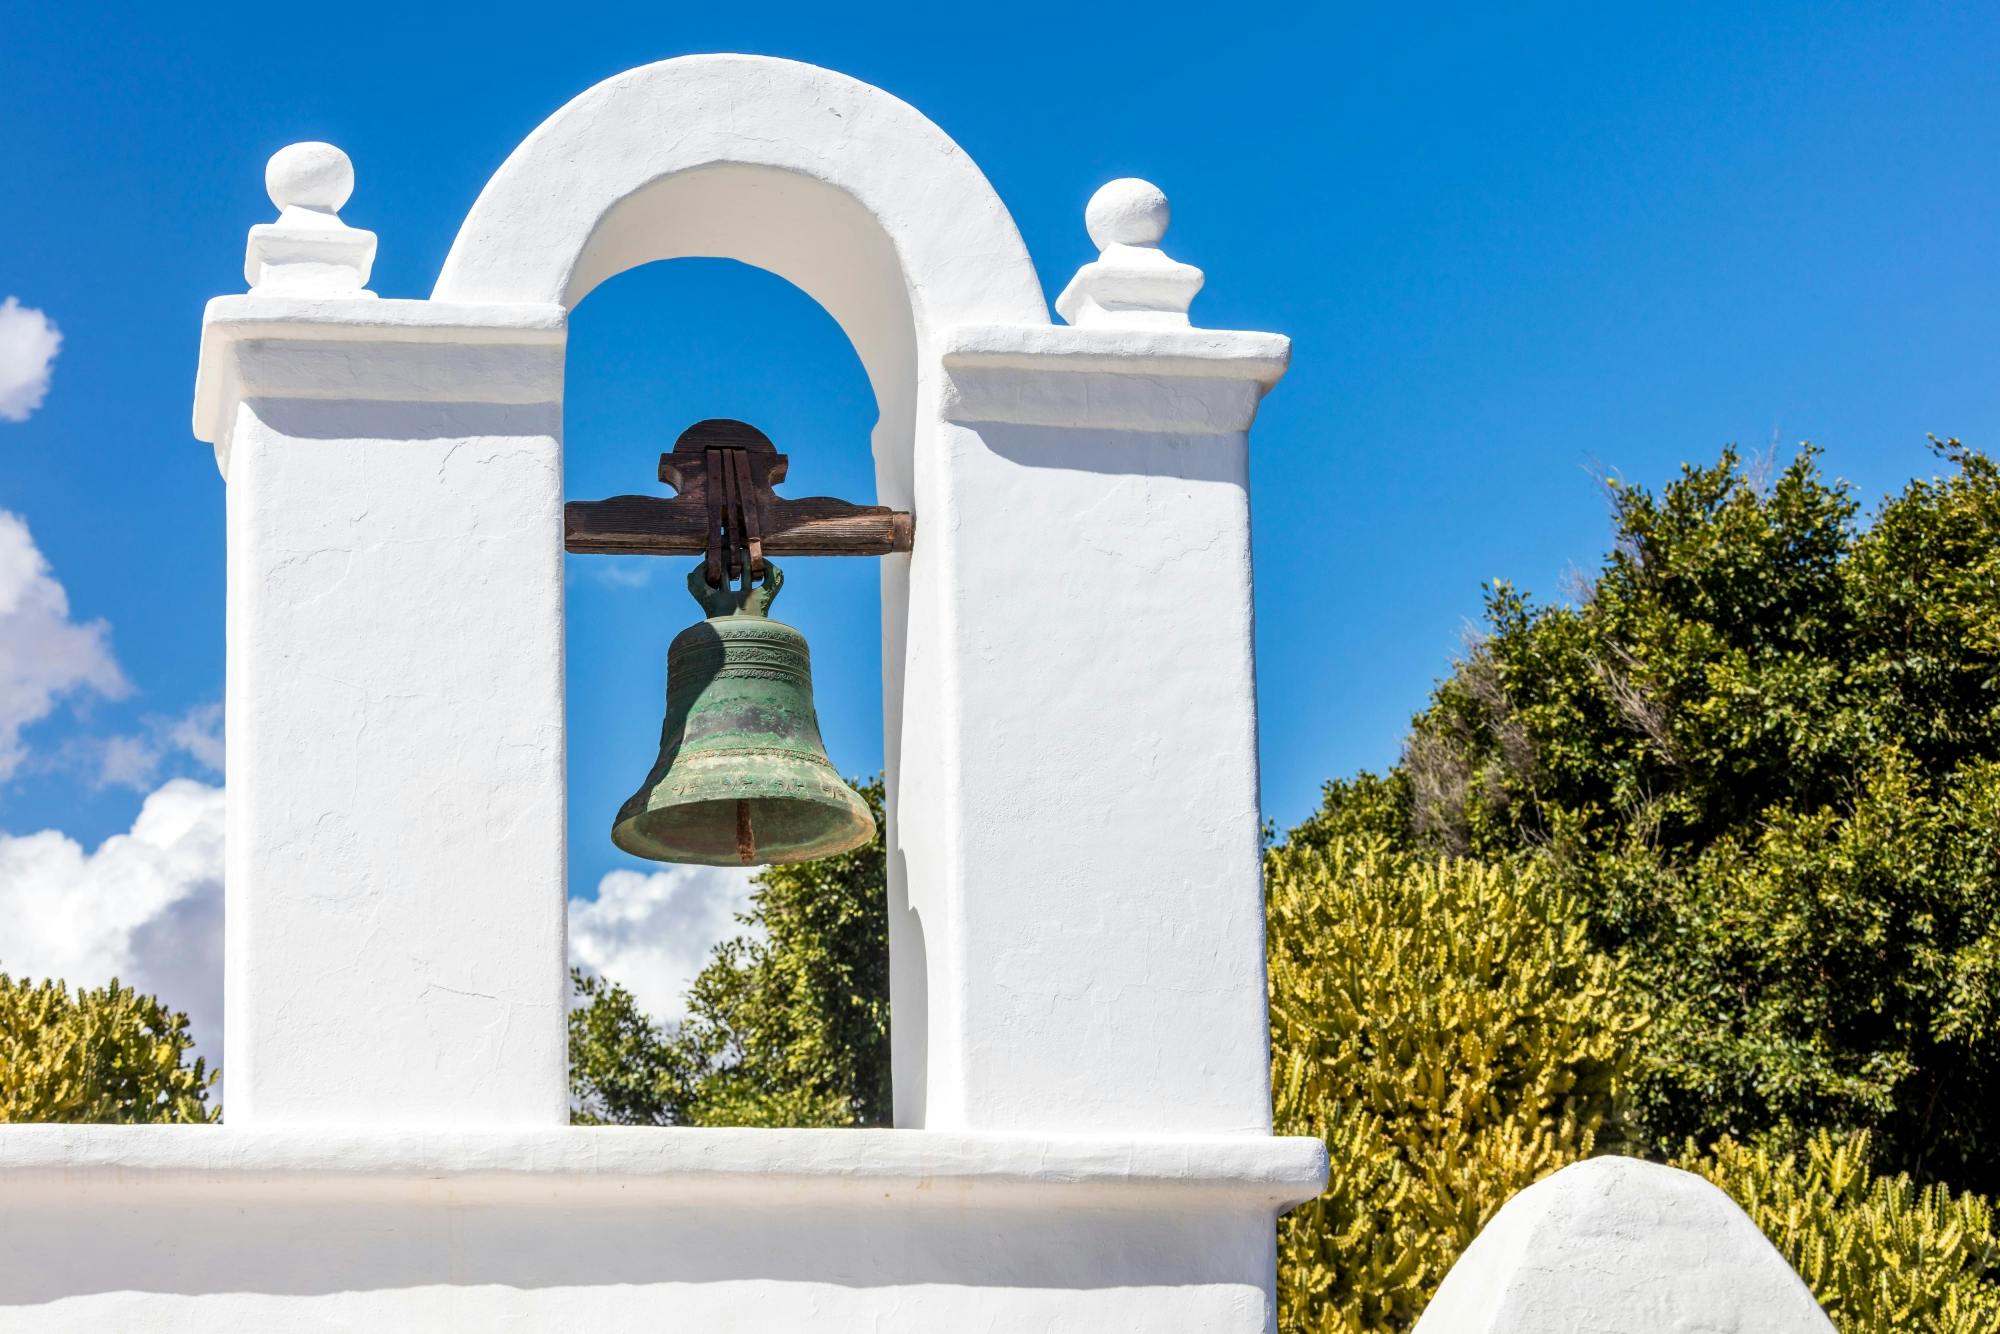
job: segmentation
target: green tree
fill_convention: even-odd
[[[673,1035],[642,1011],[634,997],[616,982],[571,968],[571,980],[576,999],[568,1015],[569,1075],[573,1106],[571,1120],[576,1124],[667,1125],[687,1124],[694,1072]]]
[[[1952,475],[1909,485],[1862,528],[1848,487],[1822,479],[1810,447],[1764,484],[1730,451],[1714,467],[1689,467],[1659,494],[1614,482],[1615,548],[1571,604],[1536,604],[1502,583],[1489,591],[1486,634],[1436,689],[1392,774],[1329,785],[1323,811],[1294,836],[1309,842],[1372,829],[1413,848],[1539,865],[1583,907],[1594,939],[1658,1006],[1636,1092],[1661,1155],[1685,1141],[1774,1134],[1796,1148],[1812,1128],[1871,1129],[1885,1166],[1988,1191],[2000,1186],[2000,1102],[1990,1094],[2000,1057],[2000,504],[2000,474],[1987,456],[1953,443],[1939,446]]]
[[[686,1020],[667,1030],[647,1018],[624,990],[608,980],[575,976],[581,1005],[570,1014],[571,1084],[579,1119],[648,1124],[779,1126],[878,1126],[891,1124],[885,847],[878,838],[852,852],[814,862],[766,868],[758,877],[744,924],[753,930],[721,944],[690,990]],[[857,787],[882,828],[884,790],[879,779]]]
[[[194,1044],[185,1014],[168,1010],[156,997],[140,995],[114,980],[105,988],[72,992],[60,981],[29,982],[0,973],[0,1122],[208,1122],[220,1119],[220,1109],[207,1103],[215,1079],[202,1058],[188,1059]]]

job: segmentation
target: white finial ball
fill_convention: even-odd
[[[1086,207],[1085,218],[1088,234],[1100,251],[1113,244],[1157,246],[1165,235],[1170,219],[1168,199],[1157,186],[1137,178],[1120,178],[1107,183],[1094,193]]]
[[[290,144],[272,156],[267,165],[265,178],[268,196],[278,208],[299,207],[318,212],[335,213],[348,201],[354,186],[354,167],[347,154],[332,144],[314,141]]]

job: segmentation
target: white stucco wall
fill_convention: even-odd
[[[235,1132],[177,1127],[10,1127],[0,1137],[0,1328],[27,1331],[462,1331],[641,1330],[1057,1333],[1178,1330],[1259,1332],[1268,1328],[1273,1213],[1317,1180],[1325,1165],[1312,1141],[1235,1138],[1167,1144],[1109,1139],[996,1139],[907,1132],[584,1129],[535,1132]]]
[[[1285,366],[1285,342],[1267,335],[957,326],[942,351],[949,387],[936,445],[947,481],[927,522],[945,529],[950,595],[934,632],[936,661],[953,674],[954,711],[906,724],[905,759],[923,741],[946,802],[904,820],[942,825],[955,835],[911,871],[912,898],[929,923],[932,990],[931,1061],[926,1124],[1001,1129],[1094,1129],[1266,1133],[1270,1124],[1253,664],[1246,434],[1257,397]]]

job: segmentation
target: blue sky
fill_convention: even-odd
[[[1293,336],[1294,368],[1266,404],[1252,439],[1265,811],[1283,825],[1310,811],[1323,778],[1392,762],[1407,718],[1448,665],[1494,576],[1557,597],[1568,568],[1592,566],[1608,539],[1598,471],[1652,484],[1729,443],[1786,449],[1809,437],[1869,500],[1932,468],[1924,433],[2000,438],[2000,10],[1933,4],[1427,7],[743,6],[131,6],[118,11],[39,3],[12,8],[0,46],[0,295],[48,316],[63,338],[45,399],[21,421],[0,420],[0,510],[19,517],[62,592],[82,675],[42,706],[17,704],[21,757],[0,782],[0,835],[57,831],[88,855],[176,775],[213,786],[213,711],[223,680],[222,481],[187,425],[201,304],[240,287],[244,229],[270,217],[262,163],[288,141],[327,138],[353,155],[359,183],[344,218],[381,236],[372,287],[386,296],[425,296],[462,217],[493,168],[547,113],[595,81],[652,58],[736,49],[810,60],[878,84],[926,111],[979,162],[1012,209],[1052,297],[1090,252],[1080,214],[1093,188],[1120,174],[1156,180],[1175,203],[1168,253],[1208,271],[1195,322]],[[571,332],[567,486],[574,497],[642,489],[658,452],[692,419],[733,414],[761,424],[793,457],[791,493],[868,494],[871,403],[858,363],[830,319],[779,279],[718,261],[685,261],[624,275],[578,307]],[[656,736],[664,643],[690,615],[676,572],[571,558],[572,891],[585,896],[624,860],[604,837],[612,810],[644,773]],[[829,746],[850,773],[881,763],[874,569],[863,560],[794,567],[781,610],[812,638]]]

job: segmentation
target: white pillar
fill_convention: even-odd
[[[939,545],[932,663],[943,772],[906,780],[902,818],[944,822],[944,865],[910,869],[910,893],[928,929],[927,1125],[934,1128],[1262,1134],[1270,1129],[1246,435],[1261,395],[1283,373],[1290,346],[1280,335],[1192,330],[1185,313],[1203,275],[1161,253],[1167,200],[1146,182],[1118,181],[1097,193],[1086,216],[1103,256],[1083,269],[1058,305],[1078,326],[959,325],[945,337],[942,452],[920,532]],[[929,611],[913,592],[912,623]]]
[[[211,302],[205,322],[196,433],[214,442],[228,482],[226,1113],[231,1125],[560,1125],[566,1121],[560,410],[564,317],[560,308],[475,309],[376,299],[363,289],[374,238],[338,221],[353,175],[339,150],[312,144],[281,152],[267,175],[281,221],[253,230],[247,267],[252,293]]]

